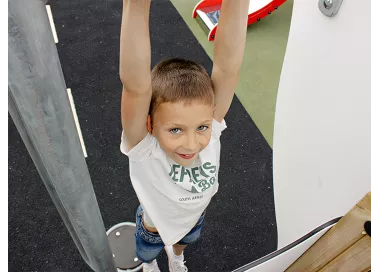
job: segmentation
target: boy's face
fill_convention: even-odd
[[[162,149],[178,164],[184,166],[190,166],[199,154],[199,152],[207,146],[211,137],[213,116],[215,107],[204,103],[200,101],[193,101],[190,105],[186,105],[182,102],[170,103],[164,103],[159,106],[154,114],[152,135],[156,137]]]

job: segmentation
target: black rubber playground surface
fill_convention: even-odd
[[[59,1],[53,0],[48,3],[51,7],[59,40],[57,46],[67,86],[71,88],[88,155],[86,159],[106,229],[122,221],[134,221],[138,201],[129,180],[128,159],[119,152],[121,127],[120,122],[120,106],[121,84],[118,76],[119,58],[119,41],[121,17],[121,1],[86,0],[78,1]],[[189,271],[230,271],[257,259],[276,249],[277,237],[273,197],[272,176],[272,151],[259,131],[236,97],[226,118],[228,129],[223,133],[222,140],[221,168],[219,176],[220,189],[209,206],[201,239],[184,251]],[[57,212],[10,117],[9,120],[9,271],[68,271],[92,271],[82,259]],[[213,64],[169,0],[151,1],[151,23],[152,65],[167,57],[182,57],[201,62],[210,73]],[[163,251],[158,260],[161,271],[168,271],[166,255]]]

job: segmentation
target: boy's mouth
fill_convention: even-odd
[[[197,153],[189,154],[183,154],[177,153],[181,158],[186,159],[192,159],[195,155]]]

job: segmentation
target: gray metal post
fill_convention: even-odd
[[[8,0],[8,99],[9,111],[16,126],[52,199],[83,258],[92,269],[99,272],[110,271],[116,271],[112,254],[110,250],[106,233],[78,136],[67,94],[59,59],[52,35],[44,2],[40,0]]]

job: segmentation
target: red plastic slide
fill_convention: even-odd
[[[193,18],[199,16],[205,27],[208,32],[208,40],[213,41],[215,37],[217,26],[219,19],[220,12],[222,0],[201,0],[195,7],[193,11]],[[261,20],[265,17],[270,14],[287,0],[251,0],[249,8],[248,21],[247,26]]]

